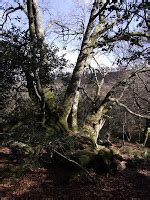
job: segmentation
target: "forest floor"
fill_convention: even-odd
[[[68,170],[66,167],[53,165],[48,168],[36,168],[32,169],[24,170],[20,168],[21,158],[14,158],[10,149],[6,147],[2,147],[0,153],[1,151],[2,159],[0,160],[0,164],[2,175],[2,181],[0,185],[1,189],[1,194],[0,198],[3,200],[8,200],[19,199],[26,200],[30,199],[49,200],[101,200],[118,199],[125,200],[129,199],[134,200],[150,200],[150,160],[141,163],[135,166],[129,167],[124,171],[113,174],[97,174],[91,171],[90,173],[94,178],[94,182],[89,181],[85,176],[80,175],[73,180],[69,181],[66,178]],[[122,153],[124,153],[127,157],[131,151],[138,153],[136,154],[142,153],[136,145],[126,144],[126,148],[122,148]],[[145,151],[149,151],[148,147]]]

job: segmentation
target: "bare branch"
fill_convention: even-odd
[[[96,82],[97,89],[96,92],[95,101],[100,95],[101,89],[104,83],[104,75],[102,78],[99,84],[99,81],[97,77],[97,74],[95,69],[93,69]]]
[[[7,20],[9,16],[9,14],[10,14],[18,10],[23,10],[23,7],[21,6],[19,6],[15,8],[13,7],[9,7],[8,10],[7,8],[3,14],[2,18],[4,18],[5,15],[4,23],[3,21],[2,25],[2,29]]]
[[[94,99],[91,98],[87,93],[84,88],[80,87],[78,88],[83,91],[83,92],[86,96],[88,100],[89,100],[94,104],[95,103]]]
[[[103,5],[96,14],[93,15],[92,20],[94,20],[100,15],[101,15],[102,12],[103,14],[103,10],[104,12],[106,8],[109,3],[109,1],[105,1],[107,2],[103,4]]]
[[[141,80],[147,92],[150,92],[150,91],[147,86],[148,81],[146,84],[144,81],[140,76],[138,73],[139,80],[140,79]],[[150,83],[149,82],[149,84],[150,84]]]
[[[46,33],[53,25],[57,23],[57,21],[55,20],[51,21],[47,24],[47,25],[44,31],[44,34],[46,34]]]
[[[114,90],[120,86],[126,87],[129,80],[134,77],[138,74],[140,73],[144,73],[150,71],[150,68],[143,68],[145,67],[138,69],[130,74],[129,76],[128,74],[128,77],[116,83],[108,93],[106,96],[107,99],[109,97],[116,91]]]
[[[109,97],[109,100],[116,103],[118,105],[122,107],[131,114],[138,117],[150,120],[150,116],[148,115],[144,115],[136,113],[133,111],[127,106],[119,101],[118,99]]]
[[[131,41],[131,40],[136,38],[138,37],[142,37],[149,38],[150,36],[149,37],[148,33],[132,32],[128,33],[130,32],[121,32],[120,34],[116,34],[116,35],[112,37],[108,37],[105,39],[104,37],[102,40],[102,37],[99,43],[98,41],[98,45],[101,47],[104,45],[102,44],[106,44],[105,43],[107,38],[107,45],[108,44],[112,43],[111,44],[115,42],[122,41]],[[135,43],[135,45],[142,47],[144,46],[140,44],[138,38]],[[147,48],[144,50],[143,51],[147,50]]]

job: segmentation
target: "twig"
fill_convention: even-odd
[[[78,163],[77,162],[73,160],[68,158],[56,150],[54,150],[54,152],[69,162],[70,162],[82,169],[93,181],[93,176],[91,176],[89,172],[87,171],[89,170],[87,170]]]

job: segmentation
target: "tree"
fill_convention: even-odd
[[[139,68],[134,71],[132,69],[130,74],[127,74],[123,80],[117,82],[100,102],[97,107],[93,106],[93,110],[91,115],[87,116],[81,129],[78,129],[77,119],[78,105],[80,94],[80,90],[81,80],[85,69],[90,64],[90,60],[94,57],[95,51],[98,49],[112,51],[115,45],[120,42],[129,42],[130,47],[141,47],[141,51],[137,51],[139,56],[143,56],[147,49],[143,47],[141,38],[148,38],[148,33],[144,32],[141,27],[146,21],[146,17],[145,13],[147,8],[143,3],[136,4],[128,3],[130,4],[122,3],[108,3],[110,1],[94,0],[89,18],[89,20],[84,33],[79,55],[65,94],[63,99],[60,105],[57,105],[54,93],[42,83],[40,76],[42,73],[43,67],[50,65],[47,58],[48,52],[46,42],[44,38],[44,31],[42,28],[40,13],[37,0],[26,0],[27,9],[25,11],[27,14],[29,24],[30,42],[29,44],[31,53],[31,61],[32,71],[30,71],[28,65],[24,71],[27,83],[28,92],[31,98],[34,102],[40,102],[41,109],[43,114],[43,122],[47,127],[49,134],[55,133],[72,134],[79,132],[85,136],[91,138],[97,146],[97,139],[100,131],[106,121],[106,117],[110,111],[115,105],[120,106],[133,115],[146,119],[150,119],[149,115],[134,112],[126,105],[121,102],[121,99],[126,89],[133,78],[142,73],[149,72],[150,69],[146,67]],[[105,79],[103,77],[100,84],[94,71],[96,83],[97,81],[97,91],[95,99],[92,101],[94,106],[100,98],[100,91]],[[136,17],[141,19],[138,31],[132,31],[131,26]],[[135,52],[131,52],[132,55],[128,58],[123,58],[128,61],[137,60],[137,55],[135,58]],[[121,88],[121,92],[116,96],[118,88]],[[24,7],[19,4],[18,9],[24,9]],[[9,8],[6,12],[6,18],[10,12]],[[10,11],[16,11],[15,7]],[[38,61],[37,57],[41,58]],[[120,61],[118,58],[118,64]]]
[[[23,113],[19,117],[20,113],[15,113],[15,109],[19,106],[23,107],[23,103],[24,99],[23,94],[28,97],[29,95],[32,100],[32,103],[29,99],[30,104],[34,107],[34,110],[41,115],[41,120],[43,116],[42,105],[37,91],[36,86],[34,75],[36,69],[40,66],[40,77],[40,81],[43,87],[47,87],[45,86],[55,79],[54,74],[54,70],[65,67],[67,62],[65,59],[57,55],[57,52],[60,50],[54,45],[49,46],[51,47],[47,47],[47,64],[42,65],[42,68],[40,65],[41,63],[41,59],[39,56],[40,50],[35,48],[35,54],[33,55],[32,49],[30,45],[30,40],[29,33],[23,29],[23,31],[17,27],[13,25],[9,30],[3,30],[3,39],[0,43],[2,48],[3,54],[0,59],[2,65],[1,72],[3,78],[2,85],[3,90],[2,97],[3,107],[4,111],[3,116],[3,120],[5,117],[4,127],[9,121],[9,126],[7,128],[11,129],[16,127],[15,122],[16,124],[22,120],[24,121],[28,114],[29,119],[29,113]],[[6,108],[10,107],[8,102],[12,102],[10,112],[8,112],[6,118],[5,118],[6,112]],[[20,98],[22,105],[17,105],[17,100]],[[10,122],[10,118],[13,118],[13,122]],[[28,96],[26,93],[27,89],[28,91]],[[25,106],[28,107],[28,105]]]
[[[134,41],[140,36],[146,36],[146,34],[130,32],[127,32],[127,28],[131,22],[129,18],[133,19],[131,13],[136,13],[139,8],[138,6],[134,6],[133,4],[129,5],[130,8],[128,12],[125,8],[122,12],[120,16],[118,12],[122,7],[118,8],[114,5],[109,5],[109,2],[104,3],[101,1],[94,1],[89,20],[83,39],[78,59],[70,82],[67,89],[64,100],[63,109],[63,116],[61,116],[61,120],[65,121],[65,125],[67,128],[67,120],[77,95],[78,98],[78,89],[80,86],[81,78],[85,68],[88,64],[88,60],[90,60],[94,50],[99,47],[104,47],[104,46],[119,40],[128,40],[132,41],[132,45],[139,45]],[[118,99],[111,97],[115,91],[117,87],[121,86],[126,85],[129,79],[135,76],[136,72],[134,72],[126,79],[116,84],[112,89],[106,96],[100,106],[95,113],[88,117],[83,128],[86,133],[93,136],[95,142],[96,142],[99,132],[105,121],[104,116],[111,108],[115,103],[125,108],[129,111],[131,110],[117,100],[122,97],[122,93]],[[108,32],[114,28],[117,24],[119,26],[120,23],[124,23],[128,19],[129,19],[125,27],[120,30],[112,37],[110,37]],[[116,20],[112,21],[106,20],[105,15],[107,10],[113,11],[116,12]],[[110,6],[108,10],[106,6]],[[134,113],[131,111],[133,115]]]

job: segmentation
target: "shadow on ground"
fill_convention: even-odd
[[[116,173],[115,175],[107,174],[97,174],[90,172],[93,176],[95,181],[91,182],[86,176],[81,173],[77,176],[72,176],[75,178],[71,180],[70,176],[72,169],[65,166],[51,165],[47,168],[40,168],[32,170],[29,170],[20,176],[17,177],[12,175],[17,174],[17,172],[19,163],[12,159],[12,155],[8,153],[3,153],[3,158],[1,161],[1,165],[4,173],[5,169],[7,174],[3,174],[3,181],[1,185],[2,190],[2,194],[1,199],[12,199],[20,199],[24,200],[29,199],[37,199],[68,200],[76,200],[80,199],[87,200],[94,199],[92,200],[103,199],[142,199],[146,200],[150,199],[150,162],[143,163],[136,167],[130,167],[121,173]],[[9,166],[9,170],[6,170]]]

